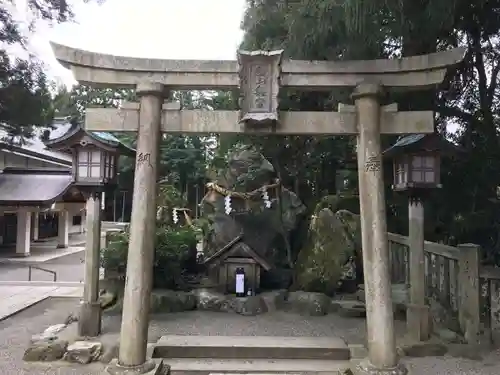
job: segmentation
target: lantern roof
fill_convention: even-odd
[[[66,149],[78,145],[83,136],[89,136],[97,145],[107,149],[114,149],[123,155],[130,156],[135,156],[135,150],[119,140],[119,139],[110,133],[106,132],[93,132],[87,131],[77,123],[69,122],[67,118],[61,119],[55,119],[55,123],[59,123],[54,134],[51,131],[48,135],[48,139],[44,141],[46,147],[54,149]],[[66,123],[60,123],[62,119]]]
[[[435,152],[442,156],[451,156],[462,151],[462,149],[447,140],[436,133],[430,134],[412,134],[399,137],[397,141],[390,147],[383,152],[384,157],[392,157],[406,153],[427,152]]]

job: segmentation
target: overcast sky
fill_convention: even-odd
[[[179,59],[234,59],[242,36],[240,27],[246,0],[106,0],[101,6],[95,1],[90,4],[84,4],[78,0],[74,0],[75,6],[76,22],[51,26],[43,24],[38,25],[36,34],[31,39],[32,50],[50,65],[50,76],[62,78],[67,83],[72,81],[71,74],[59,65],[55,60],[49,45],[50,40],[66,45],[92,51],[125,56]]]

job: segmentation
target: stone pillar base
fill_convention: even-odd
[[[406,317],[407,323],[407,333],[409,338],[416,341],[425,341],[429,340],[431,331],[430,316],[429,310],[429,306],[423,305],[408,304]]]
[[[380,369],[375,367],[370,363],[368,359],[365,359],[359,364],[353,368],[353,374],[358,375],[408,375],[408,369],[402,363],[398,363],[395,367],[387,368]]]
[[[117,359],[115,359],[106,367],[105,374],[108,375],[168,375],[170,371],[169,366],[164,364],[162,360],[156,361],[151,360],[147,360],[144,364],[137,366],[131,367],[123,366],[119,364]]]
[[[101,331],[101,321],[102,313],[101,306],[99,302],[87,303],[89,302],[84,302],[81,306],[80,314],[78,324],[78,330],[79,336],[84,337],[96,337],[100,335]]]

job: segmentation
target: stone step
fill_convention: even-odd
[[[152,358],[189,358],[238,359],[294,359],[327,360],[350,360],[350,348],[343,339],[332,337],[284,337],[262,336],[162,336],[155,345]]]
[[[232,359],[216,359],[208,358],[204,359],[190,358],[175,358],[164,360],[164,363],[170,366],[171,375],[211,375],[222,374],[226,375],[233,374],[254,374],[258,375],[275,374],[327,375],[343,375],[350,367],[351,363],[347,361],[314,360],[292,359],[271,360],[267,359],[240,360]]]

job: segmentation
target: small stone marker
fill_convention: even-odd
[[[56,361],[62,358],[64,355],[68,346],[68,342],[64,340],[53,339],[55,340],[49,340],[33,342],[28,348],[25,352],[23,356],[23,360],[28,362],[45,361],[47,362]]]
[[[66,353],[64,356],[64,360],[74,363],[85,364],[98,360],[102,352],[103,347],[102,343],[98,342],[82,341],[77,341],[67,347]]]

